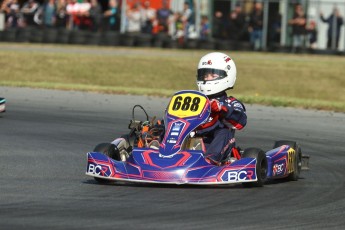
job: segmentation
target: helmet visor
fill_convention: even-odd
[[[208,81],[219,80],[226,77],[227,75],[227,73],[223,70],[207,68],[202,68],[204,69],[198,69],[197,74],[197,80],[200,81]]]

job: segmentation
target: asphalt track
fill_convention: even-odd
[[[245,130],[237,133],[237,143],[244,148],[255,146],[267,150],[271,148],[275,139],[290,139],[299,141],[304,153],[311,156],[310,171],[303,171],[300,180],[296,182],[279,181],[275,183],[270,183],[261,188],[246,189],[240,186],[202,187],[193,186],[139,185],[118,184],[106,185],[97,184],[93,179],[85,176],[86,162],[86,152],[90,151],[97,143],[110,141],[114,138],[126,132],[133,105],[140,104],[145,107],[150,115],[161,116],[168,99],[151,97],[118,95],[106,95],[91,93],[0,87],[0,96],[7,98],[7,112],[0,117],[0,229],[182,229],[345,229],[345,144],[344,140],[345,128],[345,114],[286,108],[276,108],[253,105],[247,105],[249,121]]]

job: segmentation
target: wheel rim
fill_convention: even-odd
[[[122,161],[126,161],[128,153],[127,155],[127,152],[124,150],[123,149],[120,153],[120,160]]]

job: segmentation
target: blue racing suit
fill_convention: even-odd
[[[246,125],[247,121],[246,110],[243,104],[238,100],[232,96],[228,97],[226,93],[222,91],[222,93],[212,96],[208,96],[211,102],[211,115],[206,123],[198,127],[196,134],[203,137],[206,149],[205,157],[216,163],[220,163],[227,159],[232,150],[235,146],[235,137],[234,139],[235,130],[240,130]]]

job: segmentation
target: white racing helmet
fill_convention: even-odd
[[[197,84],[199,91],[207,95],[213,95],[234,87],[237,72],[235,63],[229,56],[223,53],[217,52],[213,52],[206,55],[201,58],[198,65],[197,76]],[[209,74],[214,75],[213,79],[206,78]]]

